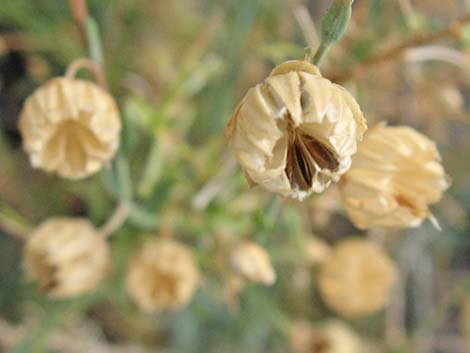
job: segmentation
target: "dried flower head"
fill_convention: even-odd
[[[330,256],[321,267],[319,279],[319,287],[321,295],[327,306],[346,317],[355,317],[370,314],[382,309],[389,302],[389,294],[396,277],[396,269],[394,263],[382,249],[369,241],[355,238],[340,241],[334,246]]]
[[[314,326],[304,322],[294,323],[292,331],[291,344],[295,351],[301,353],[357,353],[362,351],[361,346],[361,341],[358,335],[353,331],[344,323],[338,320],[330,320]]]
[[[356,151],[356,145],[366,128],[365,119],[355,99],[342,87],[322,77],[317,67],[305,61],[289,61],[275,68],[263,83],[251,88],[238,106],[226,129],[226,133],[232,144],[247,179],[251,185],[259,185],[272,192],[301,200],[312,192],[321,192],[333,181],[338,181],[340,176],[348,170],[351,164],[351,157]]]
[[[97,287],[103,278],[109,266],[109,251],[107,243],[90,222],[86,219],[62,217],[55,217],[47,220],[37,227],[29,237],[24,250],[24,264],[28,276],[39,282],[39,288],[53,298],[66,298],[92,291]]]
[[[23,145],[29,155],[32,166],[51,172],[55,172],[63,178],[82,178],[95,173],[100,169],[103,163],[111,159],[118,147],[121,126],[118,109],[113,99],[109,94],[92,82],[70,78],[62,77],[52,79],[41,86],[27,99],[20,116],[19,128],[23,137]]]
[[[188,303],[192,297],[199,280],[198,270],[192,255],[188,248],[181,244],[175,241],[167,239],[156,239],[146,244],[145,244],[132,260],[129,265],[127,280],[127,288],[128,292],[135,302],[143,311],[150,312],[156,312],[168,308],[173,309],[181,307]]]
[[[352,167],[342,179],[340,186],[342,199],[349,216],[353,223],[358,227],[363,229],[376,226],[395,227],[412,227],[420,225],[425,218],[433,219],[428,205],[438,202],[449,185],[449,180],[440,162],[440,156],[434,143],[426,137],[409,127],[390,127],[383,124],[379,124],[369,131],[354,158]]]
[[[276,276],[275,272],[272,266],[267,252],[260,246],[255,243],[248,241],[241,241],[234,246],[229,255],[229,260],[232,267],[236,272],[244,278],[250,281],[260,283],[267,285],[271,285],[275,282]]]

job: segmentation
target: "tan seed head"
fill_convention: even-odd
[[[37,227],[28,238],[24,251],[24,265],[28,276],[39,283],[39,289],[52,298],[68,298],[95,290],[102,280],[107,271],[109,264],[109,249],[107,244],[94,227],[87,219],[63,217],[55,217],[47,220]]]
[[[231,265],[235,272],[236,272],[244,278],[250,281],[260,283],[267,285],[271,285],[275,282],[276,274],[272,266],[268,254],[264,248],[250,241],[241,241],[234,246],[229,255],[229,260]]]
[[[397,273],[394,263],[382,249],[369,241],[356,238],[351,238],[339,242],[334,246],[330,255],[320,268],[319,285],[320,293],[327,306],[346,317],[356,317],[371,314],[383,308],[388,304],[391,287],[395,280]]]
[[[322,77],[317,67],[305,61],[288,61],[275,68],[263,83],[251,88],[238,106],[226,129],[226,133],[231,142],[246,177],[251,185],[259,185],[272,192],[301,200],[313,192],[321,192],[333,181],[338,181],[340,176],[349,169],[352,155],[356,152],[356,146],[366,128],[365,119],[355,99],[342,87]]]
[[[354,157],[352,167],[341,180],[340,189],[343,203],[352,222],[358,227],[363,229],[380,226],[387,227],[414,227],[420,225],[424,219],[429,218],[433,219],[428,205],[438,202],[441,198],[443,193],[449,186],[450,182],[441,164],[440,156],[433,141],[410,127],[390,127],[383,124],[379,124],[369,131],[360,145],[357,153]]]
[[[75,179],[85,177],[96,173],[104,163],[110,160],[118,149],[121,126],[118,109],[113,99],[109,94],[92,82],[77,79],[61,77],[52,79],[48,81],[40,87],[27,99],[20,116],[19,128],[23,138],[23,145],[30,158],[32,166],[50,172],[55,172],[62,177]]]
[[[188,248],[182,244],[172,240],[166,239],[156,239],[144,245],[131,261],[129,265],[127,277],[127,289],[129,294],[137,305],[144,311],[151,313],[160,311],[164,309],[174,309],[182,307],[188,303],[192,297],[199,281],[199,276],[197,267],[192,255]]]
[[[293,349],[299,353],[356,353],[363,352],[361,338],[344,323],[338,320],[329,320],[323,323],[312,325],[305,322],[298,322],[293,325],[291,341]]]

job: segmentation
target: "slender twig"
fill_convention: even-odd
[[[469,70],[470,66],[470,56],[452,48],[436,45],[429,45],[408,49],[404,54],[404,60],[412,62],[422,62],[426,61],[433,60],[443,61],[457,66],[465,70]]]
[[[108,88],[103,68],[103,59],[100,35],[98,26],[94,20],[89,14],[87,6],[86,0],[70,0],[70,5],[75,21],[83,39],[84,43],[87,47],[90,55],[90,59],[96,62],[97,66],[96,70],[102,72],[99,74],[95,74],[95,76],[100,77],[100,81],[96,81],[103,89],[107,90]]]
[[[323,42],[322,41],[314,56],[311,62],[317,66],[320,66],[326,54],[329,50],[331,46],[331,44],[327,44]]]
[[[79,29],[84,36],[86,44],[88,48],[90,59],[79,59],[73,62],[69,67],[67,71],[66,76],[70,77],[75,75],[78,70],[83,67],[88,67],[95,75],[97,81],[101,87],[107,90],[107,83],[103,68],[102,44],[98,26],[94,19],[90,16],[87,7],[86,0],[70,0],[70,6]],[[115,160],[115,168],[118,186],[120,192],[118,204],[114,212],[100,230],[103,237],[108,237],[117,231],[124,223],[127,219],[131,210],[132,198],[132,188],[130,180],[129,170],[127,162],[124,157],[120,156]]]
[[[125,203],[120,203],[106,223],[100,228],[100,232],[103,237],[106,238],[110,236],[116,232],[124,223],[129,215],[130,209],[129,205]]]
[[[66,70],[65,77],[70,79],[74,78],[79,70],[86,68],[90,70],[93,74],[97,83],[102,87],[106,87],[107,86],[103,71],[98,63],[90,59],[86,58],[79,58],[70,63]]]
[[[70,0],[70,7],[77,26],[79,30],[82,39],[86,46],[87,45],[87,39],[85,25],[86,20],[88,16],[88,11],[87,7],[86,0]]]
[[[192,200],[192,205],[195,209],[200,210],[205,209],[210,202],[221,192],[227,188],[227,184],[228,176],[232,173],[235,168],[236,164],[234,159],[230,158],[226,158],[223,162],[219,170],[195,195]]]
[[[361,74],[366,68],[399,58],[404,54],[406,50],[419,46],[432,43],[449,37],[458,37],[460,34],[463,27],[470,22],[470,13],[450,23],[445,29],[432,33],[419,34],[407,41],[382,52],[380,52],[365,59],[353,66],[352,68],[345,72],[340,74],[327,76],[333,81],[336,82],[349,80],[361,75]]]
[[[29,227],[22,224],[18,222],[13,221],[11,218],[7,217],[0,213],[0,229],[4,231],[8,234],[13,236],[18,239],[23,240],[27,238],[31,231]]]

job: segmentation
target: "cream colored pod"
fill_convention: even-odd
[[[127,291],[139,308],[148,313],[158,312],[164,309],[176,309],[182,307],[188,303],[192,297],[199,282],[199,276],[197,266],[189,249],[182,244],[172,240],[166,239],[156,239],[144,245],[131,261],[129,265],[127,277]]]
[[[241,241],[233,246],[229,254],[229,261],[231,266],[236,273],[245,279],[250,281],[267,285],[271,285],[275,282],[276,274],[271,264],[268,254],[264,248],[250,241]]]
[[[24,251],[24,266],[28,277],[38,282],[40,290],[45,292],[49,296],[53,298],[67,298],[94,291],[98,286],[106,273],[109,266],[109,247],[101,235],[88,220],[80,218],[56,217],[47,220],[37,227],[28,238]]]
[[[350,238],[339,242],[334,246],[330,255],[321,266],[319,278],[319,287],[322,298],[328,307],[345,317],[351,318],[371,314],[383,308],[388,304],[391,288],[395,281],[397,273],[394,263],[382,249],[369,241],[358,238]]]
[[[429,218],[434,221],[428,206],[440,200],[444,191],[449,187],[450,182],[441,164],[441,159],[434,142],[422,134],[409,127],[390,127],[385,124],[379,124],[370,130],[365,137],[353,159],[353,165],[346,175],[341,179],[340,188],[343,203],[350,218],[357,227],[363,229],[380,226],[389,227],[415,227],[421,224],[424,219]]]
[[[105,91],[92,82],[82,80],[71,77],[60,77],[49,80],[35,91],[26,101],[20,116],[19,128],[23,138],[23,146],[29,156],[32,166],[50,172],[56,172],[60,177],[75,179],[87,177],[97,172],[103,164],[111,159],[118,148],[121,125],[117,106],[113,98]]]
[[[366,129],[366,123],[360,108],[352,95],[343,88],[322,77],[317,67],[305,61],[290,61],[282,64],[274,69],[264,82],[250,89],[236,109],[226,128],[226,132],[246,177],[251,185],[259,185],[272,192],[301,200],[313,192],[322,192],[332,181],[336,181],[350,168],[352,155],[356,152],[357,143]]]
[[[363,344],[359,336],[343,322],[338,320],[330,320],[313,326],[307,323],[302,322],[293,324],[291,341],[293,349],[299,353],[364,353]]]

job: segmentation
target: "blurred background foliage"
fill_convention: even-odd
[[[1,219],[13,217],[26,227],[54,215],[86,216],[97,225],[103,224],[112,212],[115,198],[130,192],[138,204],[125,226],[111,239],[113,267],[107,279],[96,293],[68,301],[51,301],[37,293],[33,285],[23,280],[21,266],[21,242],[0,229],[0,344],[4,352],[291,352],[289,341],[294,321],[303,320],[314,323],[336,315],[325,307],[317,292],[315,270],[307,265],[304,242],[314,234],[332,243],[351,234],[380,240],[399,265],[402,286],[385,312],[348,322],[361,335],[365,352],[468,352],[470,332],[470,243],[468,218],[470,197],[469,140],[470,92],[470,24],[435,39],[432,34],[447,29],[454,20],[470,12],[469,0],[431,1],[356,0],[352,21],[344,38],[327,54],[322,75],[342,83],[357,97],[371,127],[380,120],[413,126],[436,141],[446,169],[453,180],[452,187],[433,210],[443,229],[440,233],[427,223],[415,230],[359,232],[352,225],[342,211],[334,185],[324,194],[311,197],[303,203],[281,200],[259,189],[249,189],[223,137],[223,129],[231,113],[248,88],[263,79],[275,65],[287,59],[302,58],[306,45],[318,46],[315,31],[330,1],[324,0],[181,0],[163,1],[89,0],[89,10],[100,26],[104,48],[104,66],[111,90],[120,107],[124,126],[120,155],[113,164],[128,178],[120,179],[109,169],[83,181],[69,181],[31,169],[21,145],[16,123],[23,100],[46,79],[62,74],[72,59],[87,55],[66,0],[4,0],[0,6],[0,209]],[[145,239],[155,234],[172,235],[192,247],[205,280],[187,309],[151,316],[140,313],[125,294],[124,279],[127,260]],[[273,287],[249,285],[235,304],[226,297],[227,275],[219,249],[226,237],[250,238],[267,248],[279,277]],[[366,62],[367,60],[403,43],[410,44],[397,53]],[[402,326],[393,321],[400,311],[405,319]]]

